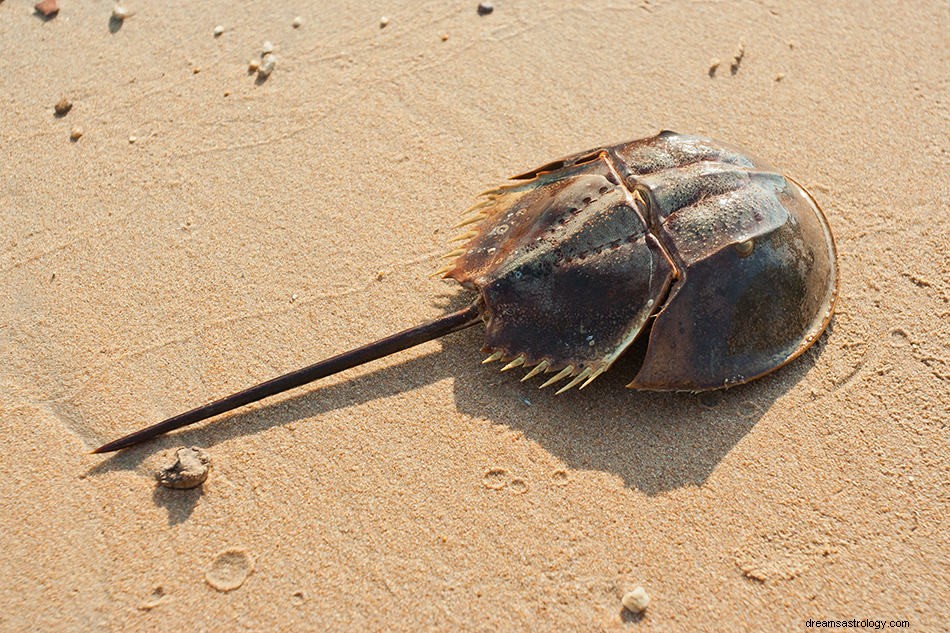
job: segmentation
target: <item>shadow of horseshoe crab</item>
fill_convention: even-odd
[[[454,381],[456,407],[464,414],[486,418],[520,432],[574,470],[599,470],[622,478],[626,485],[652,496],[687,486],[701,486],[724,458],[783,394],[799,383],[818,358],[822,342],[779,371],[751,382],[728,389],[698,393],[633,391],[625,386],[636,372],[636,361],[623,357],[607,372],[582,391],[573,390],[556,397],[551,389],[538,391],[539,378],[521,384],[515,371],[502,374],[486,366],[468,379]]]

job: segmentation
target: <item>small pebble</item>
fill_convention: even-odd
[[[380,20],[379,24],[380,28],[385,28],[389,23],[389,18],[384,16],[380,18]]]
[[[448,34],[441,34],[440,37],[441,41],[444,42],[448,40],[449,38]]]
[[[718,69],[721,64],[721,60],[717,58],[710,61],[710,65],[708,69],[708,73],[709,77],[714,77]]]
[[[137,141],[137,137],[134,135],[130,135],[128,139],[129,144],[133,144]]]
[[[43,0],[34,6],[35,11],[47,18],[54,16],[58,13],[59,9],[57,0]]]
[[[295,17],[292,23],[292,27],[296,29],[300,27],[302,25],[303,21],[301,17],[297,16],[298,17]]]
[[[157,473],[156,477],[159,483],[166,488],[179,489],[190,489],[201,485],[207,479],[211,461],[210,455],[198,447],[187,448],[183,447],[177,450],[175,463]]]
[[[274,52],[274,46],[272,42],[268,41],[264,41],[261,51],[263,55],[269,54]]]
[[[123,21],[132,15],[126,8],[118,4],[114,6],[112,13],[112,18],[119,21]]]
[[[650,597],[641,586],[638,586],[631,591],[625,594],[622,598],[622,606],[631,612],[638,614],[643,612],[648,606],[650,602]]]
[[[223,34],[224,30],[224,28],[222,25],[218,25],[214,27],[213,32],[214,37],[219,37]]]
[[[54,108],[55,115],[59,117],[65,116],[71,109],[73,105],[64,95],[55,105]]]
[[[267,53],[263,55],[258,73],[262,77],[268,77],[274,70],[276,63],[276,56],[272,53]]]
[[[477,8],[478,14],[483,16],[491,14],[493,12],[494,8],[491,2],[480,2]]]
[[[784,79],[785,75],[784,73],[777,73],[774,79],[776,82],[780,82]]]
[[[254,73],[252,72],[257,72],[260,66],[260,61],[256,59],[251,59],[248,63],[248,71]]]
[[[79,140],[83,136],[84,132],[82,127],[76,126],[71,129],[70,135],[70,140],[74,142]]]

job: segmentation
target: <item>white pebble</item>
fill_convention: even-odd
[[[112,13],[112,17],[117,20],[122,21],[131,16],[131,13],[126,8],[118,4],[114,6]]]
[[[260,61],[257,59],[251,59],[248,63],[248,68],[249,72],[255,72],[259,69],[260,65]]]
[[[262,58],[258,72],[261,77],[268,77],[273,71],[276,64],[276,56],[272,53],[267,53]]]
[[[214,37],[218,37],[223,34],[224,30],[224,26],[218,25],[214,27],[213,33]]]
[[[262,46],[262,54],[268,54],[274,52],[274,47],[273,43],[269,41],[265,41]]]
[[[650,597],[641,586],[638,586],[631,591],[626,593],[622,598],[622,606],[633,613],[642,613],[648,606],[650,602]]]
[[[385,28],[389,23],[389,18],[385,16],[384,16],[380,18],[380,28]]]
[[[292,23],[293,28],[298,28],[302,25],[303,21],[301,17],[297,16],[298,17],[295,17]]]

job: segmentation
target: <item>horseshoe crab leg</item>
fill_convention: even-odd
[[[466,308],[306,367],[283,375],[183,413],[100,446],[92,453],[103,453],[116,451],[183,427],[348,369],[392,354],[476,324],[480,321],[481,305],[477,301]]]

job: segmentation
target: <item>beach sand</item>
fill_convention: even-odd
[[[950,11],[946,2],[497,2],[491,15],[478,15],[477,2],[327,3],[127,2],[128,19],[111,21],[112,3],[62,0],[59,15],[43,21],[26,1],[0,2],[0,158],[0,420],[0,627],[3,631],[452,630],[495,631],[803,631],[808,620],[906,620],[912,631],[939,631],[950,619],[948,511],[950,388],[950,93]],[[443,314],[471,298],[454,284],[431,278],[458,218],[479,193],[510,176],[578,150],[655,134],[661,128],[706,135],[734,143],[780,167],[809,189],[825,210],[837,238],[841,278],[837,316],[818,345],[784,369],[747,385],[706,395],[635,393],[622,362],[583,391],[560,396],[480,363],[482,332],[472,328],[111,456],[88,453],[103,442],[235,390]],[[198,490],[157,489],[154,476],[181,446],[201,446],[214,459],[210,477]],[[247,71],[269,40],[277,65],[266,81]],[[652,601],[641,616],[624,611],[620,598],[641,585]],[[52,110],[63,95],[74,105],[60,118]]]

